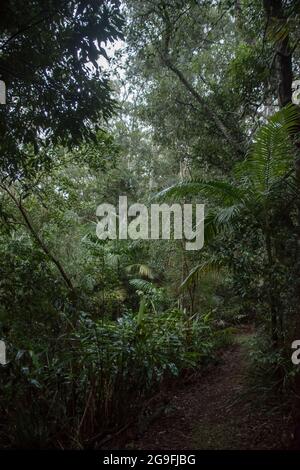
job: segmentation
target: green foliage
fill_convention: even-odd
[[[290,389],[298,375],[290,362],[290,343],[299,327],[299,196],[298,157],[299,107],[289,105],[277,112],[280,61],[289,61],[289,55],[278,53],[281,40],[289,42],[295,78],[299,56],[297,18],[291,16],[299,11],[295,1],[285,3],[280,21],[265,16],[263,4],[257,0],[202,2],[174,0],[129,0],[121,5],[119,1],[8,1],[1,9],[0,79],[5,79],[8,91],[7,104],[0,109],[1,156],[0,201],[0,338],[6,340],[9,363],[0,370],[0,443],[2,447],[97,448],[104,439],[135,419],[147,398],[190,368],[199,368],[218,360],[216,350],[231,345],[235,334],[245,322],[259,326],[259,339],[248,345],[255,365],[252,373],[257,396]],[[185,251],[183,240],[99,240],[96,235],[96,207],[103,202],[117,205],[120,195],[128,195],[128,202],[150,203],[166,199],[205,203],[205,246],[198,252]],[[122,38],[122,30],[126,31],[126,43],[113,62],[106,57],[106,47]],[[106,72],[103,61],[111,66]]]
[[[208,275],[219,275],[222,268],[222,266],[220,260],[210,260],[212,261],[202,263],[202,264],[195,266],[182,283],[180,287],[182,289],[187,288],[196,278],[197,280],[203,276]]]
[[[290,393],[293,389],[297,378],[299,378],[299,370],[292,364],[291,357],[291,351],[290,347],[283,347],[277,350],[273,348],[266,331],[260,330],[258,335],[254,336],[249,345],[251,349],[249,356],[251,363],[251,369],[249,372],[249,380],[252,390],[259,394],[262,400],[266,401],[271,399],[275,400],[278,399],[278,390],[286,401],[291,399]]]
[[[253,43],[247,44],[243,43],[239,44],[235,52],[235,58],[230,63],[228,67],[228,71],[229,82],[235,92],[239,94],[240,99],[244,101],[245,105],[249,107],[251,104],[259,102],[264,96],[265,90],[269,76],[269,71],[266,65],[266,52],[262,53],[258,46]]]
[[[44,336],[38,344],[31,345],[32,349],[16,350],[16,340],[10,349],[10,358],[15,357],[1,373],[1,387],[2,391],[1,412],[6,424],[4,429],[0,432],[1,440],[9,446],[18,447],[36,447],[52,445],[56,447],[60,444],[75,448],[95,445],[93,438],[96,434],[118,426],[131,415],[137,412],[144,398],[154,391],[164,378],[178,375],[185,368],[189,368],[210,359],[216,346],[220,344],[218,337],[215,341],[209,322],[200,318],[188,319],[181,311],[171,310],[158,315],[146,311],[144,305],[138,314],[127,313],[116,321],[104,320],[93,320],[88,314],[81,312],[73,325],[67,321],[67,315],[60,315],[58,336],[52,339],[50,335]],[[30,415],[27,409],[26,404],[30,406]],[[47,415],[47,425],[43,418]]]
[[[293,105],[289,105],[270,118],[268,123],[259,130],[250,152],[245,161],[235,166],[235,173],[239,180],[239,184],[233,184],[222,181],[187,181],[172,186],[160,192],[156,197],[161,198],[183,198],[187,196],[203,195],[220,203],[224,206],[215,217],[215,222],[219,225],[230,224],[232,220],[237,219],[242,210],[251,211],[254,217],[259,217],[258,213],[267,202],[273,202],[274,196],[274,191],[278,193],[280,189],[280,184],[283,179],[293,167],[293,154],[290,136],[297,128],[299,116],[299,109]]]
[[[24,164],[28,158],[23,144],[30,144],[35,153],[33,164],[36,169],[47,160],[47,154],[43,151],[50,143],[59,144],[63,143],[72,147],[81,141],[83,137],[92,137],[98,120],[112,116],[115,102],[112,98],[108,75],[100,68],[99,59],[108,57],[103,46],[120,38],[123,20],[120,14],[118,1],[106,2],[90,2],[85,0],[65,2],[58,0],[34,2],[36,1],[6,1],[1,8],[1,37],[0,76],[7,86],[7,104],[0,109],[1,161],[2,177],[8,174],[14,180],[24,172]]]
[[[298,130],[299,112],[298,107],[291,104],[282,109],[269,119],[267,124],[261,127],[261,129],[257,132],[253,146],[248,158],[236,168],[236,173],[242,180],[247,188],[251,190],[256,198],[262,198],[265,200],[269,197],[273,197],[274,194],[272,190],[278,191],[278,185],[289,170],[293,169],[293,163],[294,149],[292,145],[291,136]]]
[[[292,247],[295,243],[292,211],[296,208],[298,189],[295,183],[293,173],[293,150],[291,138],[298,128],[299,110],[295,105],[288,105],[277,113],[258,131],[251,149],[245,161],[236,166],[235,175],[238,181],[233,184],[221,181],[189,181],[173,185],[158,194],[158,198],[179,198],[194,197],[198,194],[206,197],[218,205],[211,210],[210,218],[205,222],[215,228],[208,233],[222,235],[222,230],[226,227],[228,235],[240,245],[242,235],[237,236],[240,231],[246,233],[245,243],[259,246],[258,254],[246,249],[238,254],[226,262],[238,277],[238,291],[244,299],[258,296],[261,302],[260,307],[256,306],[272,324],[271,330],[276,342],[286,327],[283,323],[283,304],[277,294],[278,289],[289,290],[291,277],[286,264],[293,262],[290,257],[283,262],[279,253],[280,237],[288,231]],[[218,260],[216,256],[209,261],[201,263],[192,269],[181,285],[185,288],[198,281],[200,274],[210,268],[226,264],[223,255]],[[282,220],[288,223],[288,227],[282,227]],[[285,202],[290,200],[294,205]],[[295,254],[295,245],[292,250]],[[291,270],[296,269],[292,265]]]

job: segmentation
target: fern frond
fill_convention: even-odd
[[[148,294],[152,293],[154,286],[151,282],[141,279],[130,279],[129,282],[129,284],[135,288],[137,290],[142,292],[146,294]]]

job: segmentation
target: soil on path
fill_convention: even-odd
[[[290,439],[290,418],[284,415],[281,407],[275,407],[273,403],[263,403],[258,396],[250,393],[248,384],[249,350],[252,333],[246,331],[238,335],[234,345],[224,352],[218,365],[212,366],[203,377],[195,376],[193,380],[184,383],[172,391],[173,396],[160,417],[150,425],[146,431],[138,438],[127,443],[126,448],[156,450],[221,449],[283,449],[288,447]]]

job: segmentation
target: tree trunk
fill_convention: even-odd
[[[274,60],[278,85],[277,89],[278,103],[281,108],[292,101],[292,83],[293,79],[292,66],[292,54],[288,32],[285,32],[282,37],[275,41],[275,60]],[[264,0],[264,7],[267,18],[267,27],[274,25],[275,29],[281,29],[286,26],[286,20],[283,7],[282,0]]]
[[[270,30],[274,38],[275,49],[274,56],[275,71],[277,80],[277,91],[278,105],[281,108],[292,102],[292,84],[293,80],[292,63],[292,50],[290,46],[290,40],[288,30],[282,31],[287,25],[287,21],[282,0],[264,0],[263,2],[267,23],[266,27]],[[270,297],[272,324],[272,339],[276,347],[278,344],[279,332],[281,340],[283,337],[283,321],[281,309],[276,305],[274,297],[274,292],[270,292]],[[271,243],[270,234],[268,234],[266,240],[269,262],[269,266],[272,262]],[[296,170],[296,179],[300,189],[300,180]],[[278,39],[276,39],[276,32],[280,31],[282,34],[277,35]],[[299,220],[300,222],[300,207],[298,207]]]
[[[268,267],[269,289],[269,301],[271,320],[271,336],[274,349],[277,349],[278,345],[278,336],[277,313],[277,309],[276,300],[274,296],[274,291],[272,271],[274,268],[272,249],[272,243],[269,229],[266,232],[265,239],[267,255],[268,263]]]

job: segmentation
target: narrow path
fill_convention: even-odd
[[[211,367],[205,376],[196,378],[192,383],[186,383],[173,391],[173,396],[163,415],[149,427],[145,433],[137,440],[130,442],[128,447],[138,449],[184,450],[189,449],[281,449],[287,447],[289,439],[288,419],[284,417],[281,409],[274,410],[274,406],[270,404],[262,406],[259,396],[251,396],[247,382],[247,369],[249,365],[248,355],[251,332],[239,334],[233,347],[223,353],[219,365]]]

